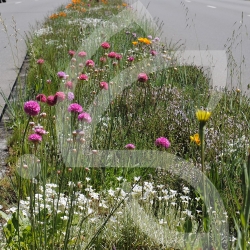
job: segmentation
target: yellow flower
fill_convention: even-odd
[[[199,122],[207,122],[209,119],[211,115],[211,112],[204,110],[197,110],[196,115],[197,118]]]
[[[151,44],[152,43],[148,38],[144,38],[140,37],[139,39],[138,37],[138,41],[146,44]]]
[[[139,43],[135,41],[131,43],[134,45],[137,45]]]
[[[122,4],[124,7],[128,6],[126,5],[128,4],[123,2]]]
[[[191,142],[195,142],[199,147],[201,143],[199,136],[199,134],[197,133],[192,136],[190,136],[190,138]]]

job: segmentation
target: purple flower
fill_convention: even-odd
[[[68,92],[68,100],[71,101],[74,99],[74,93],[70,92]]]
[[[159,42],[160,40],[160,38],[156,37],[154,39],[155,42]]]
[[[82,106],[76,103],[73,103],[69,105],[68,110],[70,112],[77,113],[81,113],[83,110]]]
[[[28,140],[34,143],[38,143],[42,141],[42,137],[39,135],[35,133],[36,134],[31,134],[28,138]]]
[[[85,112],[82,113],[78,115],[78,120],[89,123],[91,123],[92,119],[90,115],[91,114],[89,114]]]
[[[35,128],[35,133],[41,136],[47,133],[46,130],[45,130],[42,128]]]
[[[66,73],[61,71],[57,73],[57,76],[61,79],[66,79]]]
[[[125,147],[126,149],[131,150],[135,149],[135,145],[133,144],[127,144]]]
[[[35,101],[32,100],[30,101],[25,102],[24,106],[24,110],[27,114],[31,116],[35,116],[39,114],[40,110],[40,108],[39,104]]]
[[[148,77],[146,73],[140,73],[138,76],[138,81],[141,82],[146,82],[148,79]]]
[[[137,34],[136,33],[132,33],[132,35],[135,39],[137,36]]]
[[[156,146],[161,147],[165,147],[166,149],[170,147],[171,144],[170,143],[168,139],[164,137],[159,137],[161,138],[156,139],[155,144]]]

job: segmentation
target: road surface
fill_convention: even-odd
[[[8,97],[15,81],[17,77],[18,72],[26,55],[25,32],[27,33],[31,31],[31,27],[36,27],[37,22],[42,22],[47,15],[53,13],[55,9],[62,5],[71,2],[68,0],[21,0],[17,1],[13,0],[7,0],[7,3],[0,3],[0,12],[4,25],[0,21],[0,87],[7,97]],[[5,104],[4,100],[0,95],[0,115],[2,112]],[[7,36],[4,26],[5,24],[7,28],[8,35]]]
[[[227,84],[228,88],[235,87],[239,87],[243,92],[247,91],[248,96],[247,86],[250,82],[250,38],[248,34],[250,29],[250,1],[240,0],[140,0],[142,4],[146,7],[153,18],[157,18],[164,23],[162,31],[167,42],[173,44],[184,45],[187,50],[223,50],[227,51],[228,73]]]

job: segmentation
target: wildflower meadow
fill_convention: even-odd
[[[153,22],[136,10],[135,5],[116,0],[72,0],[68,5],[59,7],[53,14],[48,15],[44,23],[38,24],[26,38],[28,48],[27,57],[29,67],[24,80],[19,82],[15,91],[16,98],[8,101],[6,113],[9,118],[5,125],[12,133],[8,140],[9,155],[7,160],[8,172],[0,182],[0,221],[3,226],[0,233],[0,249],[30,250],[103,249],[122,250],[141,249],[205,249],[249,249],[250,176],[249,125],[250,118],[249,99],[240,89],[214,89],[211,83],[211,75],[205,73],[203,66],[179,64],[175,54],[177,48],[161,40],[161,24]],[[220,97],[212,109],[208,104],[215,95]]]

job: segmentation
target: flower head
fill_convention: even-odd
[[[107,42],[103,42],[101,45],[102,48],[106,49],[110,48],[110,44]]]
[[[138,76],[138,81],[141,82],[146,82],[148,79],[148,77],[146,73],[140,73]]]
[[[76,103],[73,103],[69,105],[68,110],[69,112],[76,113],[81,113],[83,110],[82,106]]]
[[[65,100],[65,96],[66,97],[64,92],[56,92],[55,96],[53,97],[55,97],[57,101],[61,102],[61,101]]]
[[[66,73],[61,71],[57,73],[57,76],[61,79],[66,79]]]
[[[72,50],[69,50],[68,53],[72,58],[74,56],[76,52]]]
[[[122,59],[122,55],[117,53],[115,58],[118,60],[121,60]]]
[[[190,140],[193,142],[194,142],[199,146],[201,143],[199,136],[199,134],[197,133],[192,136],[190,136]]]
[[[211,112],[210,112],[206,110],[201,109],[196,111],[196,116],[199,122],[207,122],[209,119],[211,115]]]
[[[87,60],[85,65],[89,67],[94,67],[95,65],[94,61],[92,60]]]
[[[84,57],[88,54],[84,51],[82,51],[78,53],[78,56],[80,57]]]
[[[85,74],[81,74],[78,79],[81,80],[88,80],[88,76]]]
[[[70,81],[69,81],[65,83],[65,85],[68,89],[72,89],[73,87],[73,83]]]
[[[47,97],[47,104],[50,106],[54,106],[56,104],[57,100],[57,97],[56,99],[54,95],[51,95]]]
[[[131,150],[135,149],[135,145],[133,144],[128,144],[124,147],[127,149]]]
[[[157,55],[157,51],[153,50],[150,51],[150,52],[152,56],[156,56]]]
[[[46,95],[42,94],[40,94],[36,96],[36,100],[40,102],[46,103],[47,100]]]
[[[104,62],[102,63],[106,62],[106,58],[105,57],[101,57],[100,60],[100,62]]]
[[[129,56],[127,60],[130,62],[134,61],[134,57],[132,56],[130,56],[130,58]]]
[[[74,93],[70,92],[68,92],[68,100],[71,101],[74,99]]]
[[[45,130],[42,128],[35,128],[35,133],[41,136],[47,133],[46,130]]]
[[[100,82],[100,84],[99,85],[101,89],[109,90],[108,89],[108,83],[106,82]]]
[[[84,112],[78,115],[78,120],[81,121],[89,123],[91,123],[92,119],[89,113]]]
[[[168,139],[164,137],[161,137],[157,139],[156,138],[155,145],[159,147],[163,147],[167,149],[169,148],[171,144],[170,143]]]
[[[30,101],[25,102],[24,106],[24,110],[27,114],[31,116],[35,116],[39,114],[40,110],[40,108],[39,104],[35,101],[32,100]]]
[[[37,64],[41,65],[44,64],[44,59],[41,58],[37,60]]]
[[[38,134],[34,133],[36,134],[33,134],[29,135],[28,140],[34,143],[38,143],[42,141],[42,137]]]
[[[113,51],[109,53],[108,56],[110,58],[116,58],[116,54],[117,56],[116,52],[113,52]]]

